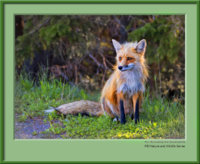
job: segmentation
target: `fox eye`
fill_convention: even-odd
[[[134,58],[128,57],[127,56],[127,60],[132,60]]]
[[[122,57],[119,57],[119,61],[123,60],[122,59]]]

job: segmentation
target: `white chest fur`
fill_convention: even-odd
[[[142,71],[139,70],[141,69],[132,69],[134,70],[130,70],[122,72],[121,73],[118,85],[118,90],[117,88],[118,93],[121,92],[125,95],[129,97],[133,96],[133,95],[139,91],[144,92],[145,88],[144,85],[141,80],[142,78]]]

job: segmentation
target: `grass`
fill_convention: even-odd
[[[158,139],[167,138],[185,138],[185,112],[184,105],[178,102],[173,102],[159,96],[155,96],[151,97],[148,90],[145,93],[143,104],[143,112],[140,113],[140,122],[136,125],[128,116],[127,123],[123,125],[118,122],[113,122],[113,120],[106,115],[99,117],[92,117],[77,115],[79,116],[67,115],[66,117],[62,115],[58,115],[54,112],[45,117],[44,116],[44,110],[52,107],[56,107],[63,104],[77,100],[83,100],[81,99],[98,101],[101,92],[95,92],[89,93],[82,89],[76,86],[71,86],[68,84],[64,84],[60,81],[56,80],[48,81],[46,77],[42,76],[37,84],[35,84],[26,76],[21,75],[18,79],[15,86],[15,111],[19,116],[17,121],[25,122],[28,119],[34,117],[40,117],[44,118],[44,123],[49,121],[50,127],[41,133],[47,134],[59,134],[62,138],[83,139],[119,139],[123,138],[128,139],[149,139],[160,138]],[[32,135],[38,135],[35,131]]]

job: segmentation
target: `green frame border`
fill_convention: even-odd
[[[98,1],[90,0],[73,0],[75,1],[69,0],[70,1],[64,0],[60,0],[56,1],[50,0],[45,0],[41,1],[37,0],[29,0],[31,1],[25,0],[15,0],[17,1],[11,0],[12,1],[6,0],[1,0],[0,4],[1,12],[1,23],[0,21],[1,26],[0,37],[1,35],[0,54],[0,92],[1,90],[0,97],[0,107],[1,107],[0,111],[1,117],[0,125],[1,144],[0,163],[12,163],[14,162],[10,162],[4,161],[4,148],[5,150],[4,143],[4,5],[7,4],[196,4],[197,10],[197,43],[200,41],[199,36],[200,20],[199,22],[200,6],[200,1],[198,0],[174,0],[176,1],[170,0],[152,0],[154,1],[148,0],[124,0],[126,1],[118,0],[96,0]],[[197,96],[197,108],[198,108],[197,113],[197,144],[197,154],[198,158],[196,162],[185,162],[173,161],[169,162],[159,161],[153,161],[147,163],[199,163],[200,162],[199,151],[199,116],[200,102],[198,101],[200,97],[200,93],[199,92],[200,88],[199,83],[200,83],[200,79],[199,75],[200,69],[199,62],[200,64],[200,53],[198,44],[197,45]],[[39,162],[17,161],[14,163],[81,163],[79,162],[63,162],[59,161],[55,162],[54,161],[50,162],[51,161],[45,162],[46,161]],[[91,162],[89,161],[87,162],[80,162],[83,163],[136,163],[146,163],[148,162],[138,162],[140,161],[134,162],[125,162],[127,161],[121,162],[112,161],[108,162],[99,162],[95,161]]]
[[[56,0],[58,1],[52,0],[29,0],[31,1],[25,0],[1,0],[3,4],[9,3],[10,4],[23,4],[21,3],[28,4],[62,4],[62,3],[65,4],[129,4],[127,3],[134,4],[197,4],[199,0],[123,0],[125,1],[121,0]]]
[[[0,34],[1,38],[0,39],[1,44],[0,45],[0,92],[1,90],[0,95],[0,125],[1,123],[0,128],[0,133],[1,147],[0,160],[1,164],[4,158],[4,116],[3,118],[4,114],[4,41],[3,43],[4,39],[4,17],[3,12],[4,14],[3,5],[4,5],[2,1],[0,3],[1,16],[0,19],[1,17],[0,26],[1,27]]]

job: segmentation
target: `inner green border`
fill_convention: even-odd
[[[12,139],[13,135],[12,133],[7,134],[6,130],[11,127],[5,127],[5,160],[16,161],[20,160],[25,161],[35,160],[38,155],[43,155],[43,157],[36,160],[45,161],[61,161],[64,156],[64,160],[70,160],[73,155],[75,155],[73,158],[77,161],[84,161],[82,160],[91,161],[103,160],[106,161],[123,161],[127,160],[133,161],[142,159],[144,162],[144,154],[147,161],[152,160],[159,161],[159,156],[161,161],[165,160],[166,154],[167,152],[168,160],[169,156],[176,155],[175,158],[170,159],[172,161],[195,161],[197,156],[196,155],[196,149],[191,151],[186,151],[182,152],[181,150],[175,150],[169,149],[170,153],[165,149],[150,149],[149,151],[145,151],[144,146],[144,141],[138,141],[136,142],[132,140],[119,141],[113,140],[94,141],[94,140],[87,141],[79,140],[74,141],[70,140],[66,141],[67,140],[50,140],[52,141],[46,140],[25,140],[27,141],[14,140]],[[187,7],[184,7],[179,4],[180,10],[177,10],[177,5],[172,13],[172,8],[167,8],[167,5],[163,5],[164,8],[161,12],[162,7],[157,10],[153,10],[149,11],[149,7],[144,7],[145,5],[142,6],[142,10],[137,6],[134,11],[129,11],[130,7],[130,3],[129,5],[125,7],[125,10],[118,10],[118,12],[115,11],[113,14],[122,14],[122,12],[128,13],[139,14],[156,14],[154,13],[161,14],[187,14],[187,19],[186,23],[195,26],[195,22],[190,21],[192,20],[195,21],[196,16],[195,13],[196,10],[195,5],[193,5],[194,9],[191,14]],[[191,31],[187,28],[187,32],[195,34],[187,36],[187,43],[188,48],[186,48],[186,55],[189,51],[192,55],[191,51],[195,53],[196,47],[196,43],[192,44],[188,44],[189,43],[193,43],[192,36],[194,35],[193,39],[195,39],[195,35],[196,29]],[[12,13],[9,20],[13,19],[14,14],[23,14],[22,6],[16,7],[12,8]],[[6,50],[10,53],[7,53],[5,48],[5,61],[13,61],[12,59],[14,50]],[[38,13],[42,14],[44,12],[44,14],[57,12],[55,8],[48,12],[47,11],[47,7],[45,4],[45,11],[42,11],[38,8],[36,8],[38,12],[34,11],[32,13]],[[188,142],[191,136],[189,135],[186,141],[186,147],[193,148],[193,150],[196,146],[192,141]],[[12,117],[8,119],[7,115],[8,111],[6,110],[5,126],[11,125],[13,121]],[[10,27],[5,29],[9,32],[9,36],[14,36],[13,25],[12,27],[13,20]],[[9,97],[13,89],[14,88],[10,87],[8,91],[6,86],[5,88],[6,92],[5,92]],[[189,77],[196,81],[193,77],[196,72],[197,71],[191,70]],[[191,120],[194,130],[196,130],[196,125],[195,122],[197,121],[192,118],[194,120]],[[120,157],[119,155],[120,145],[123,152],[124,157]],[[28,9],[25,5],[25,13],[31,13],[32,10],[33,9]],[[49,156],[44,155],[45,150],[49,149],[51,153],[47,155]],[[70,13],[78,14],[76,10],[71,9],[74,11],[66,10]],[[115,149],[118,151],[115,158],[112,157]],[[85,12],[88,14],[97,13],[93,10],[88,10],[91,12]],[[14,62],[12,67],[9,62],[9,71],[13,70]],[[197,109],[195,103],[190,108],[194,110]],[[106,12],[102,10],[102,14],[108,13],[112,15],[112,11]],[[188,54],[186,60],[195,60],[196,56],[188,59]],[[9,100],[10,105],[8,109],[12,109],[13,105]],[[188,87],[192,87],[186,83],[186,92],[188,91]],[[6,39],[8,39],[5,32],[5,45],[7,43]],[[67,150],[68,146],[72,146],[71,151]],[[191,153],[193,154],[191,159],[187,156]],[[13,82],[11,75],[8,82]],[[83,14],[81,11],[82,7],[78,11],[79,14]],[[148,155],[152,157],[154,154],[154,158],[148,159]],[[5,80],[7,79],[6,76],[9,73],[5,72]],[[177,153],[180,153],[180,159],[178,159]],[[186,72],[188,72],[188,64],[186,62],[187,68]],[[196,64],[192,63],[195,70]],[[188,96],[187,100],[192,96],[192,94]],[[195,137],[197,133],[195,131],[193,134]],[[5,109],[7,109],[6,106],[7,103],[5,101]],[[12,44],[9,41],[9,48]],[[195,89],[196,85],[193,85],[193,89]],[[38,150],[36,151],[34,150],[34,146]],[[86,158],[82,157],[86,153]],[[81,157],[77,160],[77,155]],[[132,159],[128,159],[128,154]],[[108,156],[104,155],[107,151]],[[5,25],[7,18],[6,16],[5,18]],[[159,155],[164,153],[163,157]],[[17,8],[20,8],[20,10],[16,11]],[[33,4],[29,7],[33,8]],[[99,8],[99,4],[95,9]],[[58,14],[62,14],[60,10]],[[7,86],[10,84],[6,82]],[[104,8],[108,9],[105,5]],[[63,9],[63,5],[60,7]],[[122,8],[121,4],[119,8]],[[7,16],[7,14],[5,11],[5,15]],[[8,68],[5,64],[5,68]],[[193,101],[197,100],[193,98]],[[189,120],[187,124],[190,124]],[[189,49],[193,47],[194,49]],[[109,147],[105,145],[110,145]],[[193,145],[195,147],[190,147]],[[32,157],[29,156],[32,155]]]
[[[200,50],[199,46],[198,46],[197,46],[197,145],[198,145],[197,148],[197,160],[199,164],[200,162],[200,158],[199,153],[200,155],[199,147],[200,143],[199,139],[200,141],[200,132],[199,130],[200,126],[199,128],[200,120],[199,122],[200,116],[199,117],[200,113],[200,101],[199,102],[198,100],[200,100],[200,75],[199,76],[200,70]],[[197,8],[197,44],[198,45],[200,44],[200,19],[199,21],[200,17],[199,18],[200,14],[200,1],[198,1],[196,6]]]

